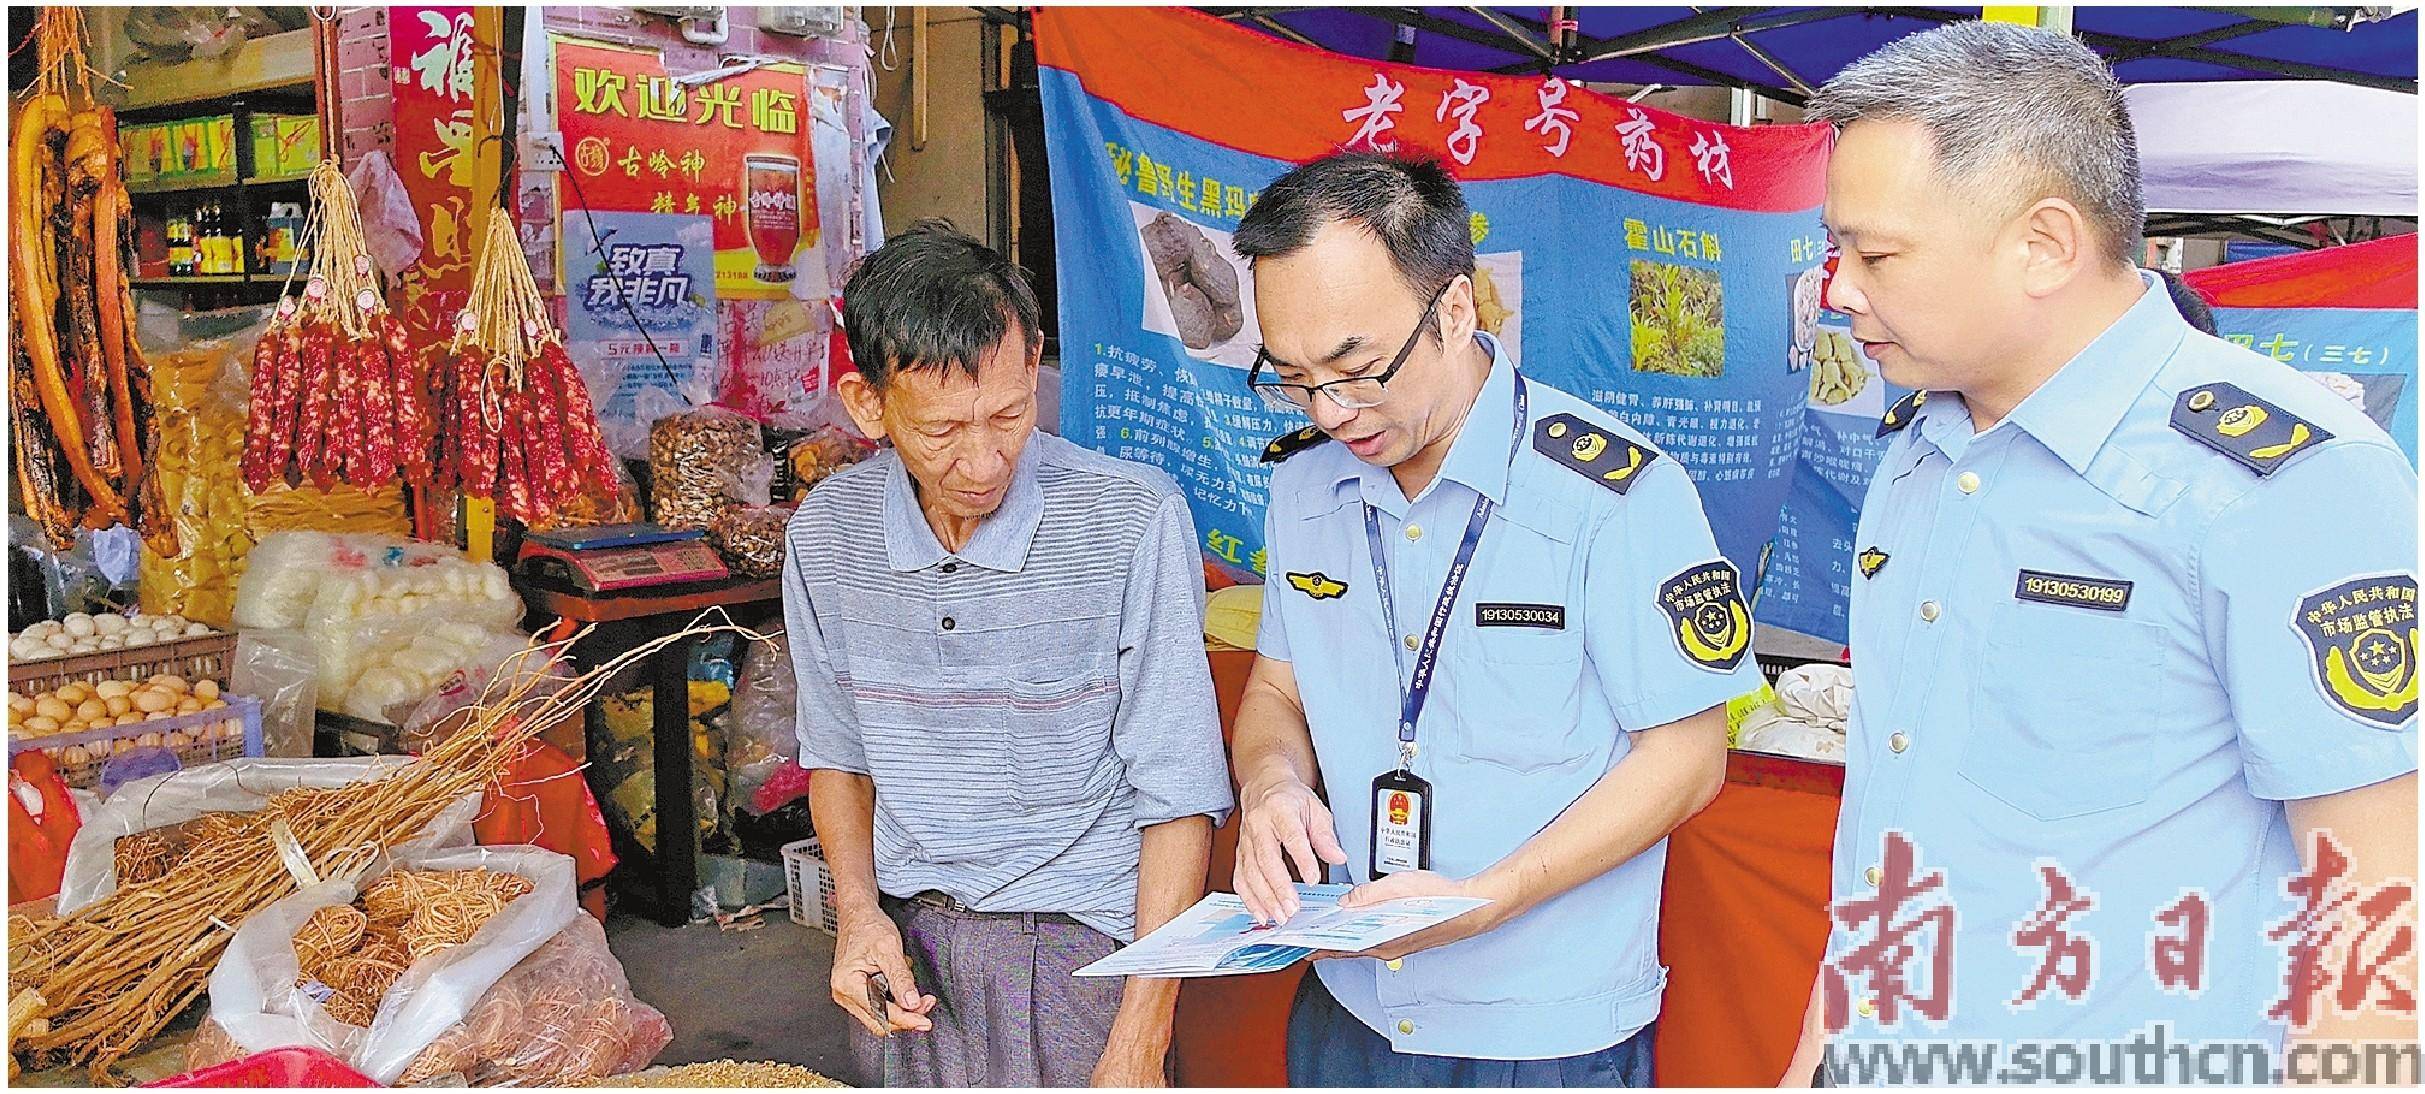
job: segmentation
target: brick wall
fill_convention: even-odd
[[[384,6],[342,9],[338,17],[338,69],[339,115],[343,130],[342,158],[349,165],[373,149],[392,146],[394,139],[387,10]]]

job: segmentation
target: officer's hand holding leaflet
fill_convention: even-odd
[[[1722,778],[1725,719],[1723,708],[1711,708],[1688,718],[1636,734],[1634,752],[1544,830],[1488,869],[1466,880],[1427,871],[1400,872],[1356,887],[1340,904],[1348,909],[1417,896],[1480,897],[1493,903],[1449,921],[1360,954],[1315,954],[1315,959],[1352,956],[1392,961],[1485,933],[1550,899],[1633,858],[1708,804]]]
[[[1324,864],[1343,865],[1348,858],[1336,835],[1334,817],[1312,786],[1314,762],[1309,743],[1288,748],[1288,741],[1305,742],[1305,718],[1292,667],[1287,661],[1257,658],[1241,701],[1240,736],[1255,738],[1251,756],[1268,754],[1257,770],[1249,770],[1247,741],[1239,742],[1242,818],[1232,883],[1257,922],[1280,922],[1297,913],[1300,904],[1291,881],[1323,882]],[[1292,722],[1298,729],[1294,735],[1263,732],[1263,727]]]

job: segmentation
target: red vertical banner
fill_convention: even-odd
[[[470,284],[486,212],[493,201],[500,164],[496,142],[483,139],[499,131],[498,38],[500,26],[495,9],[466,6],[401,6],[390,9],[389,28],[395,135],[392,155],[423,228],[424,248],[418,263],[400,273],[400,308],[418,330],[444,330],[452,312],[461,308]]]
[[[796,64],[768,64],[702,82],[670,78],[658,53],[558,37],[554,40],[555,116],[578,192],[558,192],[567,210],[584,199],[592,211],[708,216],[712,220],[716,295],[723,300],[787,298],[802,259],[821,262],[805,68]]]

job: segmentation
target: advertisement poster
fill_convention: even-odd
[[[1634,425],[1693,474],[1723,553],[1749,576],[1771,555],[1821,361],[1830,408],[1848,417],[1879,403],[1881,383],[1854,380],[1832,342],[1797,332],[1788,303],[1825,255],[1819,220],[1827,130],[1815,126],[1734,127],[1681,117],[1549,79],[1457,73],[1378,63],[1306,50],[1182,9],[1042,9],[1035,13],[1059,253],[1089,258],[1061,263],[1062,418],[1072,441],[1167,469],[1187,488],[1208,557],[1241,574],[1259,571],[1269,466],[1257,462],[1265,443],[1302,419],[1270,412],[1245,384],[1259,339],[1249,270],[1229,248],[1230,236],[1266,184],[1292,165],[1343,147],[1416,150],[1439,158],[1464,184],[1478,260],[1479,316],[1531,377],[1589,400]]]
[[[718,376],[718,316],[712,228],[709,217],[654,213],[601,212],[566,218],[563,251],[567,349],[588,382],[610,449],[626,459],[646,459],[649,426],[659,417],[711,401]]]
[[[555,122],[560,132],[567,168],[557,192],[560,238],[572,241],[579,210],[701,218],[712,227],[713,296],[727,300],[781,300],[823,281],[806,69],[798,64],[765,64],[722,75],[674,78],[666,73],[659,53],[553,36]],[[566,285],[577,281],[571,270],[586,252],[562,247]],[[803,273],[811,262],[820,266],[802,287]]]

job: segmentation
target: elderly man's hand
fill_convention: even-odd
[[[934,1025],[928,1016],[939,1002],[935,996],[921,994],[908,962],[898,926],[881,911],[844,916],[837,924],[836,952],[831,975],[831,990],[834,1000],[874,1036],[885,1037],[894,1032],[931,1030]],[[879,972],[888,980],[892,992],[881,1015],[871,1009],[869,982]]]

